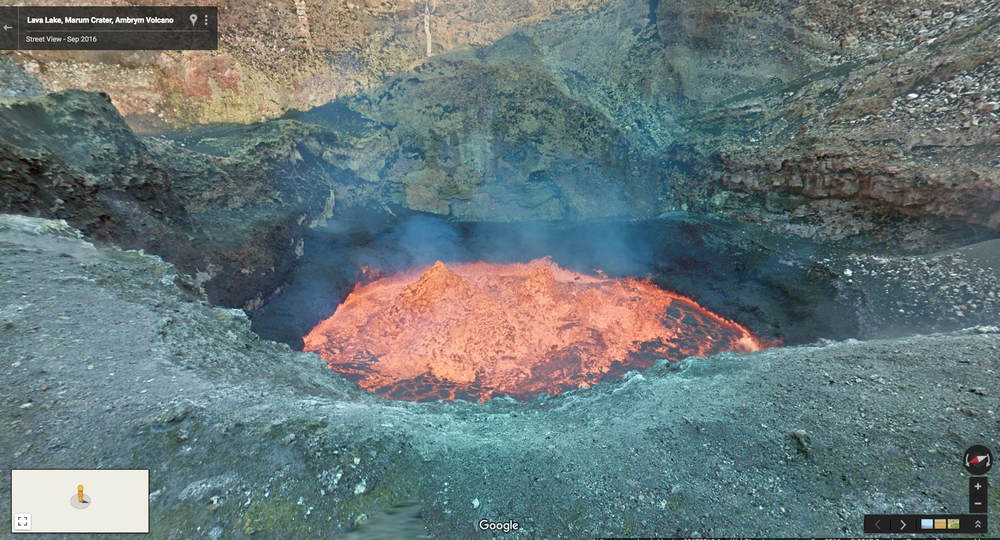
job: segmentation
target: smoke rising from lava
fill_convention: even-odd
[[[306,351],[316,352],[335,369],[364,388],[392,399],[421,401],[462,399],[484,401],[500,394],[524,401],[543,393],[553,394],[622,376],[627,370],[649,368],[658,357],[676,361],[688,356],[705,356],[728,350],[744,352],[760,349],[760,343],[744,328],[702,308],[693,301],[644,281],[590,276],[562,269],[547,258],[515,264],[463,263],[449,267],[438,261],[432,266],[359,285],[331,317],[320,323],[304,338]]]

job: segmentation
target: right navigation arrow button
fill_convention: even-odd
[[[897,515],[892,518],[892,532],[907,532],[916,530],[917,520],[917,516],[903,515]]]

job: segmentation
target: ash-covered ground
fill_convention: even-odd
[[[95,249],[63,223],[2,215],[0,221],[0,372],[5,383],[0,408],[0,452],[7,468],[149,468],[151,538],[398,538],[423,534],[430,538],[590,538],[596,536],[860,536],[865,513],[964,513],[968,508],[967,473],[961,465],[961,453],[974,443],[1000,450],[1000,329],[982,326],[947,333],[865,341],[850,340],[694,359],[630,374],[623,381],[522,404],[498,398],[484,404],[386,402],[345,382],[316,357],[256,338],[242,312],[212,307],[198,294],[197,285],[154,256],[113,249]],[[997,244],[984,244],[967,251],[922,259],[830,261],[831,271],[851,270],[851,278],[899,276],[917,299],[942,294],[936,272],[947,268],[953,283],[968,282],[971,296],[997,291],[996,281],[976,281],[962,269],[996,267]],[[506,534],[477,532],[478,521],[517,522],[520,529]],[[0,512],[9,513],[10,476],[0,476]],[[995,504],[985,536],[1000,536]],[[947,301],[970,302],[962,289]]]

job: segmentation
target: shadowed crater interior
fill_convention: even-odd
[[[768,346],[857,337],[856,291],[844,285],[835,273],[814,262],[825,248],[800,238],[782,238],[745,224],[678,213],[640,222],[544,223],[462,223],[419,214],[389,220],[353,218],[312,230],[305,239],[302,258],[280,293],[251,315],[256,333],[302,351],[307,333],[312,343],[304,349],[318,353],[346,377],[387,397],[401,399],[487,399],[494,394],[529,399],[541,393],[587,385],[652,365],[655,359],[673,360],[726,350],[743,351]],[[598,291],[597,282],[624,287],[645,287],[646,294],[679,295],[676,300],[642,306],[650,313],[636,311],[635,320],[653,321],[665,332],[689,343],[680,349],[655,332],[617,338],[627,344],[621,358],[613,357],[610,333],[594,330],[596,338],[569,337],[569,326],[587,325],[581,308],[557,308],[554,298],[565,299],[566,305],[582,303],[581,278]],[[577,370],[551,389],[536,385],[532,375],[508,375],[509,383],[491,383],[482,377],[504,371],[493,364],[508,361],[520,366],[516,350],[533,359],[566,353],[578,362],[590,356],[612,363],[590,378]],[[696,329],[701,316],[733,324],[734,340],[752,340],[746,347],[728,339],[713,346],[712,330]],[[510,300],[544,277],[551,277],[552,293],[543,294],[543,282],[530,300]],[[490,368],[450,371],[460,382],[434,374],[448,372],[450,356],[460,363],[494,366]],[[615,300],[591,293],[599,305],[592,311],[606,314]],[[546,315],[558,320],[544,339],[536,337]],[[375,365],[397,374],[404,382],[370,374]],[[634,306],[641,305],[639,288],[619,294]],[[502,282],[520,279],[510,287],[522,291],[504,296]],[[397,365],[391,369],[378,362],[397,356]],[[478,339],[466,344],[456,327]],[[417,301],[437,304],[416,310]],[[481,353],[495,360],[469,357]],[[551,266],[546,276],[534,275]],[[705,342],[690,348],[693,339]],[[613,322],[618,331],[625,322]]]

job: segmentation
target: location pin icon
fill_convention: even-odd
[[[198,19],[198,15],[194,14],[191,14],[189,17],[190,21],[191,21],[193,26],[195,25]]]

